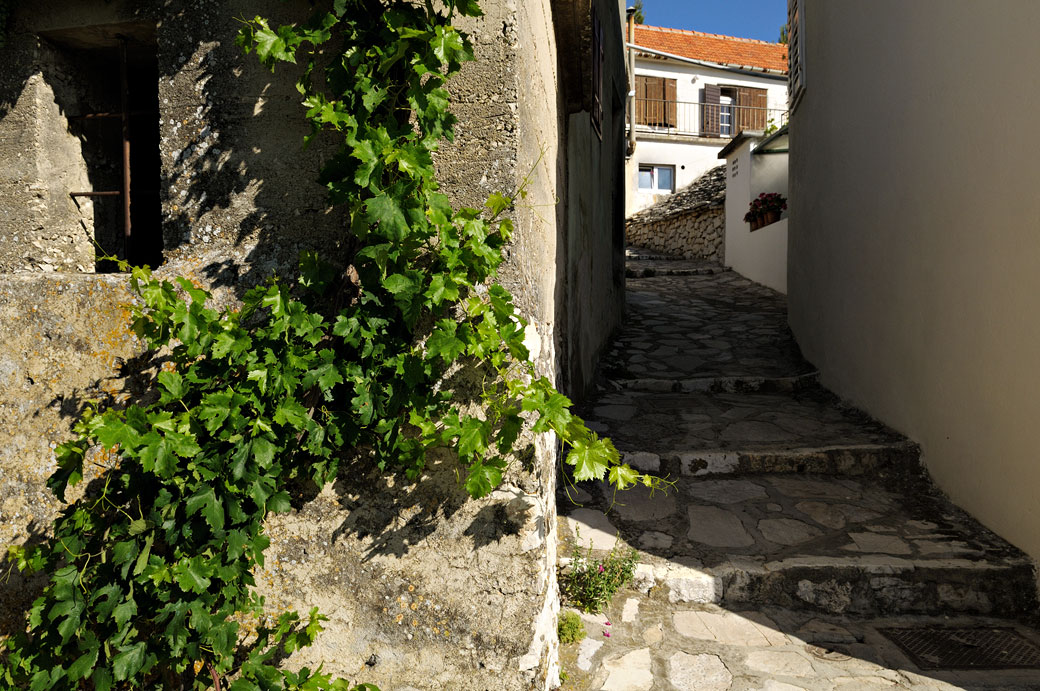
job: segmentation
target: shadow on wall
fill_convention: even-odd
[[[5,603],[0,613],[0,637],[9,637],[25,630],[26,622],[25,613],[29,611],[33,602],[42,592],[49,580],[49,574],[20,572],[17,567],[17,562],[9,553],[0,558],[0,602]],[[50,526],[41,521],[32,520],[26,530],[26,538],[22,544],[27,547],[41,546],[46,540]]]
[[[30,469],[3,467],[3,522],[17,526],[17,542],[40,543],[60,506],[42,484],[51,460],[44,439],[65,439],[90,400],[105,406],[147,402],[158,363],[146,354],[135,359],[120,334],[98,333],[99,324],[123,324],[121,308],[105,300],[126,297],[102,277],[67,275],[111,270],[104,262],[95,263],[95,241],[105,253],[123,254],[121,197],[70,198],[70,193],[122,189],[122,118],[107,116],[122,109],[119,36],[127,37],[131,156],[132,248],[152,248],[129,259],[153,265],[164,259],[163,273],[186,274],[221,290],[226,303],[274,273],[293,274],[301,250],[315,248],[328,260],[343,259],[344,223],[326,208],[324,187],[316,182],[323,150],[317,146],[303,152],[303,136],[310,130],[301,109],[292,67],[273,76],[233,44],[240,25],[233,17],[263,13],[279,24],[295,20],[312,8],[306,0],[213,3],[196,0],[141,2],[40,0],[16,3],[7,44],[0,53],[0,279],[15,285],[22,304],[6,306],[26,316],[26,329],[41,336],[29,354],[40,370],[54,373],[54,382],[21,376],[0,378],[1,444],[32,452],[16,460]],[[24,578],[9,561],[0,564],[1,636],[24,626],[24,614],[47,579]],[[119,370],[103,373],[104,365],[79,369],[84,359],[108,349]],[[61,252],[72,261],[27,262],[25,257],[60,257]]]
[[[210,282],[219,286],[234,286],[239,292],[275,273],[294,273],[301,250],[316,249],[328,261],[347,262],[350,246],[343,218],[326,205],[324,186],[316,182],[324,158],[333,152],[320,138],[305,152],[302,139],[310,131],[294,85],[301,71],[293,65],[283,65],[272,75],[233,43],[241,24],[232,17],[244,13],[230,8],[208,9],[205,29],[193,11],[183,6],[168,31],[160,33],[159,58],[169,77],[159,82],[160,107],[164,114],[161,149],[164,186],[164,242],[174,270],[181,259],[199,267]],[[308,2],[283,3],[272,0],[244,7],[249,16],[259,13],[275,24],[288,23],[307,16],[312,8]],[[192,41],[205,30],[206,41]],[[196,98],[185,102],[184,95],[191,92]]]

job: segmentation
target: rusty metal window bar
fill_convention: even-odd
[[[127,49],[128,39],[120,35],[119,42],[120,63],[119,67],[120,89],[120,110],[116,112],[106,112],[88,113],[77,116],[71,116],[69,120],[94,120],[117,119],[121,120],[122,154],[122,182],[120,190],[95,190],[70,192],[69,196],[75,201],[78,197],[122,197],[123,225],[123,257],[129,259],[132,236],[131,207],[132,201],[131,192],[130,121],[132,116],[155,114],[150,111],[130,111],[129,106],[129,86]],[[158,190],[137,191],[137,194],[158,194]]]

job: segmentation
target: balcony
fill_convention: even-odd
[[[788,111],[784,109],[775,109],[724,104],[709,104],[668,100],[637,98],[635,104],[637,134],[646,133],[712,138],[731,138],[743,130],[762,130],[773,127],[779,128],[787,123]]]

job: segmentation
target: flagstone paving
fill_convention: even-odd
[[[813,369],[802,357],[786,326],[786,304],[781,294],[749,281],[729,270],[711,274],[680,276],[669,275],[628,279],[626,287],[628,307],[624,326],[602,359],[601,368],[608,380],[619,386],[646,389],[643,381],[658,381],[677,390],[687,390],[697,382],[733,378],[749,381],[768,379],[804,377],[813,373]]]
[[[1036,631],[1020,624],[986,618],[924,617],[855,618],[830,616],[771,607],[742,610],[709,605],[674,605],[666,600],[631,590],[621,592],[607,611],[598,615],[581,614],[588,634],[583,641],[562,647],[561,655],[566,677],[562,690],[599,689],[618,691],[856,691],[912,689],[916,691],[952,691],[956,689],[1006,691],[1040,689],[1040,670],[922,670],[877,630],[884,627],[923,626],[1012,627],[1025,638],[1040,646]]]
[[[1040,670],[923,671],[877,631],[884,626],[1008,626],[1040,645],[1040,634],[1026,625],[1037,613],[1035,569],[1028,558],[944,499],[920,469],[917,446],[821,389],[786,328],[784,297],[727,271],[669,274],[666,260],[653,259],[656,275],[629,280],[627,325],[604,360],[597,393],[580,411],[593,428],[612,437],[631,465],[669,477],[675,483],[666,494],[639,489],[616,495],[606,486],[560,487],[561,568],[567,570],[576,547],[600,556],[617,544],[639,550],[636,577],[602,615],[584,615],[589,637],[562,650],[567,689],[641,690],[942,689],[1040,689]]]

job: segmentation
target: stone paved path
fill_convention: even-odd
[[[577,545],[600,556],[617,543],[640,550],[636,579],[602,615],[584,615],[589,638],[562,648],[567,690],[655,691],[894,689],[1040,689],[1040,668],[984,671],[923,670],[877,630],[886,627],[1009,627],[1040,647],[1040,634],[1014,618],[1036,610],[1035,574],[1029,559],[949,503],[926,481],[913,444],[821,389],[786,328],[784,297],[729,272],[652,259],[630,252],[629,289],[626,326],[602,362],[599,392],[580,411],[595,429],[611,436],[632,465],[669,476],[676,484],[666,495],[638,490],[615,496],[606,486],[560,488],[561,566]]]
[[[723,271],[702,262],[651,260],[662,274],[646,278],[629,278],[627,286],[628,310],[624,327],[600,364],[605,374],[614,384],[645,390],[708,388],[721,377],[756,382],[766,379],[790,379],[812,374],[812,367],[803,360],[786,327],[786,303],[780,294],[746,280],[731,271]],[[666,266],[670,264],[681,266],[706,266],[711,269],[689,275],[668,275]],[[630,260],[629,266],[645,263]]]

